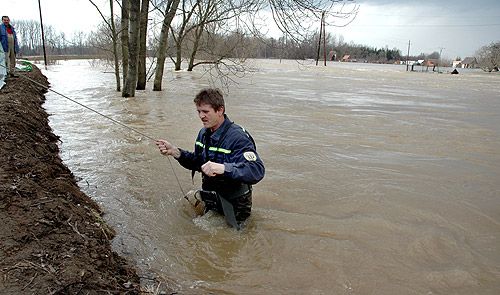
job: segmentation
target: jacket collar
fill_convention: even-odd
[[[216,143],[225,132],[225,130],[229,127],[228,125],[232,124],[232,123],[229,118],[225,113],[224,116],[224,121],[218,129],[210,135],[211,140],[215,141]],[[207,134],[210,134],[210,130],[208,129],[207,129],[204,131],[209,133]]]

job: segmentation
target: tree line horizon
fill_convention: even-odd
[[[246,44],[252,44],[251,50],[245,50],[245,56],[238,56],[239,52],[233,52],[230,57],[284,59],[292,59],[296,60],[315,59],[319,34],[315,33],[299,43],[292,41],[286,41],[284,36],[277,38],[273,37],[247,36]],[[46,48],[49,55],[59,55],[94,56],[98,57],[109,58],[109,48],[111,41],[94,37],[101,29],[87,33],[81,31],[75,32],[69,41],[64,32],[59,32],[50,25],[44,26],[46,38]],[[389,50],[388,46],[380,48],[373,46],[344,41],[343,35],[338,35],[327,33],[326,40],[327,56],[328,60],[340,61],[344,55],[349,55],[353,58],[369,62],[384,63],[402,60],[406,60],[407,56],[403,54],[401,50],[395,47]],[[25,56],[39,56],[43,55],[41,38],[40,25],[39,21],[33,20],[16,20],[16,29],[21,37],[19,44],[21,53]],[[408,56],[410,60],[427,59],[440,59],[439,52],[434,52]],[[170,37],[167,52],[170,57],[175,56],[174,40]],[[148,57],[153,57],[157,47],[148,42],[147,51]],[[216,36],[222,42],[232,36]],[[333,52],[336,58],[331,59]],[[102,22],[98,27],[103,26]]]
[[[108,0],[108,6],[100,6],[89,0],[101,16],[102,20],[91,32],[75,32],[70,39],[50,25],[43,26],[47,55],[63,55],[83,56],[108,60],[114,65],[117,91],[121,91],[124,97],[135,96],[135,90],[144,90],[150,69],[146,69],[147,57],[155,61],[153,90],[161,91],[165,61],[170,58],[177,72],[184,66],[190,71],[199,66],[205,71],[209,68],[215,71],[218,78],[230,80],[232,76],[245,71],[245,58],[272,58],[301,60],[325,58],[339,60],[346,55],[359,61],[381,63],[389,63],[409,59],[441,59],[440,52],[422,53],[417,56],[406,56],[397,48],[381,48],[345,42],[343,37],[328,33],[321,37],[316,24],[309,21],[325,14],[329,20],[344,20],[347,25],[356,17],[360,5],[350,0],[323,0],[311,1],[289,0],[272,1],[264,0]],[[14,24],[18,35],[21,54],[27,56],[40,56],[43,51],[40,23],[36,20],[15,20]],[[274,38],[260,32],[265,29],[258,15],[264,10],[272,12],[272,20],[282,33],[282,37]],[[320,49],[325,52],[319,55]]]

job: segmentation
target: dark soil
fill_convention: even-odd
[[[97,204],[81,192],[72,173],[62,162],[59,156],[58,136],[54,135],[48,124],[48,115],[42,107],[45,89],[22,77],[10,79],[0,92],[0,294],[138,294],[140,289],[138,276],[135,270],[121,257],[112,251],[110,242],[115,232],[102,221],[100,209]],[[29,73],[21,73],[47,86],[49,82],[36,67]]]

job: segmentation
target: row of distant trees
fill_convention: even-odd
[[[273,38],[244,34],[238,31],[227,34],[207,33],[202,39],[207,41],[198,46],[198,58],[205,59],[215,56],[219,58],[273,58],[296,59],[313,59],[317,57],[317,44],[319,36],[315,33],[298,40],[284,37]],[[44,27],[47,48],[49,55],[69,55],[92,56],[111,58],[113,54],[112,49],[112,39],[109,35],[107,25],[103,22],[97,26],[95,31],[89,33],[77,32],[68,39],[64,33],[56,31],[51,25]],[[342,36],[328,34],[326,38],[327,58],[331,60],[333,51],[337,60],[347,54],[360,60],[384,63],[403,59],[400,49],[379,48],[345,42]],[[31,56],[42,55],[41,31],[39,22],[34,20],[17,20],[15,23],[20,42],[21,51],[23,55]],[[187,59],[186,53],[192,52],[195,39],[192,32],[180,37],[172,33],[168,39],[167,55],[171,58],[175,65],[175,70],[181,70],[182,62]],[[150,36],[147,49],[148,56],[153,56],[159,48],[155,41],[156,36]],[[188,71],[192,70],[197,64],[188,64]],[[435,53],[426,56],[433,58]]]
[[[291,0],[162,0],[108,0],[105,6],[100,2],[88,0],[102,17],[102,23],[97,26],[97,30],[87,33],[77,33],[69,39],[62,33],[49,26],[45,26],[45,37],[49,54],[107,56],[114,64],[116,80],[116,88],[124,96],[135,96],[135,90],[145,89],[146,83],[146,58],[151,57],[155,61],[153,90],[161,90],[165,60],[169,58],[173,61],[176,70],[181,70],[185,64],[189,72],[199,65],[208,65],[222,75],[241,71],[244,67],[244,60],[249,57],[280,58],[314,58],[315,38],[311,20],[319,19],[320,15],[325,13],[335,19],[354,19],[359,6],[350,0],[321,0],[313,1]],[[39,24],[35,21],[15,21],[20,40],[22,53],[26,55],[41,55],[41,36]],[[275,23],[285,37],[277,39],[267,38],[261,33],[270,20]],[[269,17],[265,20],[260,18],[267,13]]]
[[[295,59],[313,59],[317,57],[317,49],[318,33],[302,38],[298,41],[284,36],[279,38],[270,38],[234,32],[226,35],[212,34],[205,36],[208,42],[204,42],[199,49],[198,57],[203,60],[216,55],[220,58],[272,58]],[[97,56],[112,59],[112,39],[109,35],[107,25],[103,22],[91,33],[77,32],[69,39],[62,33],[57,31],[51,26],[45,26],[45,32],[49,55],[66,55]],[[327,34],[326,40],[327,58],[332,60],[335,53],[335,60],[339,60],[345,55],[349,55],[359,61],[363,61],[379,63],[390,63],[406,59],[399,49],[380,48],[345,42],[342,35]],[[33,56],[42,54],[40,22],[32,20],[17,20],[16,29],[20,37],[20,45],[23,55]],[[175,64],[175,70],[182,70],[182,62],[186,59],[185,52],[192,52],[193,38],[190,34],[180,37],[173,34],[168,38],[167,54]],[[418,55],[408,57],[412,60],[425,59],[440,59],[439,52],[433,52],[429,54],[422,53]],[[155,43],[156,36],[151,36],[148,42],[147,55],[152,57],[159,48]],[[189,71],[199,64],[188,64]]]
[[[269,38],[236,32],[225,34],[208,34],[203,38],[207,40],[199,48],[198,58],[205,59],[215,56],[219,58],[273,58],[296,59],[312,59],[317,58],[317,49],[318,33],[296,40],[285,36],[278,38]],[[72,55],[97,56],[112,59],[112,39],[109,35],[107,26],[103,21],[92,33],[77,32],[69,39],[62,33],[57,32],[52,26],[46,26],[45,31],[49,54],[54,55]],[[382,63],[390,63],[406,59],[399,49],[380,48],[345,42],[343,36],[327,34],[326,40],[327,58],[339,60],[345,55],[349,55],[359,61]],[[25,55],[42,55],[42,50],[40,25],[38,21],[30,20],[16,21],[16,28],[20,37],[21,52]],[[192,33],[179,36],[172,33],[168,38],[167,55],[175,64],[175,70],[181,70],[182,62],[187,58],[186,53],[191,52],[194,45]],[[422,53],[418,55],[408,57],[412,60],[425,59],[441,59],[438,51],[427,54]],[[147,49],[147,56],[153,56],[158,49],[155,40],[157,36],[150,36]],[[199,64],[193,63],[187,65],[189,71]]]
[[[99,54],[99,49],[91,47],[89,35],[82,32],[76,32],[69,40],[63,32],[59,32],[52,26],[48,25],[44,26],[44,31],[46,43],[46,47],[51,55],[90,55]],[[27,56],[34,56],[43,54],[41,33],[41,29],[39,21],[31,20],[15,20],[14,23],[18,37],[21,54]]]

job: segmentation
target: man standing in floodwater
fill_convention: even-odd
[[[10,20],[8,16],[2,16],[2,23],[0,26],[0,41],[2,46],[5,53],[8,74],[12,77],[16,77],[15,71],[16,57],[16,53],[19,52],[19,48],[18,44],[17,37],[14,27],[10,24]]]
[[[250,216],[252,201],[252,185],[257,183],[264,177],[265,171],[264,165],[257,152],[254,140],[245,129],[229,120],[225,112],[225,104],[221,90],[208,88],[200,91],[194,99],[198,115],[205,127],[200,130],[196,140],[194,152],[183,150],[162,139],[155,141],[162,155],[171,155],[185,168],[194,172],[202,172],[202,188],[200,195],[205,204],[205,211],[212,210],[224,215],[228,223],[238,229],[245,220]]]

